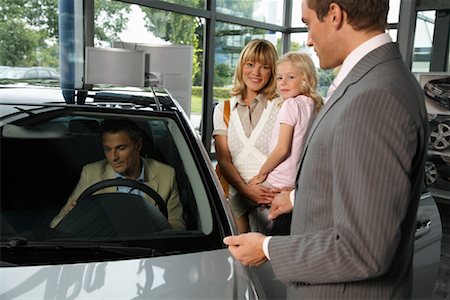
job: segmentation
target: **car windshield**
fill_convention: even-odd
[[[0,105],[0,111],[5,115],[0,117],[1,177],[1,242],[11,247],[44,243],[52,243],[59,246],[77,242],[87,242],[91,245],[107,242],[136,244],[176,253],[197,251],[214,247],[221,247],[216,228],[218,223],[213,216],[214,209],[202,169],[196,156],[199,151],[194,148],[177,115],[167,112],[120,110],[115,109],[61,104],[57,105],[5,105]],[[77,204],[53,229],[49,225],[68,200],[78,183],[84,166],[106,159],[98,126],[105,120],[113,118],[131,121],[138,126],[143,133],[143,144],[140,153],[142,161],[157,161],[175,172],[157,172],[159,182],[150,186],[152,191],[148,192],[139,187],[133,187],[138,193],[120,192],[118,186],[124,186],[128,183],[106,182],[106,186],[94,188],[82,200],[79,196]],[[171,181],[175,182],[176,196],[181,204],[182,227],[171,224],[171,200],[162,186]],[[166,208],[160,207],[159,196],[165,200]],[[150,174],[145,173],[145,181],[149,180]],[[212,246],[211,237],[215,235],[215,239]],[[192,238],[191,242],[186,242],[186,238]]]

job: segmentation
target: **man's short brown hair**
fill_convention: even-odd
[[[347,13],[349,24],[356,30],[384,30],[388,29],[387,16],[389,9],[389,0],[363,0],[365,1],[357,0],[306,0],[309,8],[315,11],[320,21],[327,15],[331,3],[335,3],[341,7],[341,9]]]
[[[133,121],[125,119],[105,119],[100,125],[99,132],[102,137],[104,133],[116,133],[120,131],[123,131],[127,133],[131,140],[135,142],[139,142],[143,137],[143,132]]]

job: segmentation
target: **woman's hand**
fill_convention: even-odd
[[[281,190],[279,189],[275,189],[266,187],[260,184],[250,184],[252,185],[247,185],[240,193],[245,197],[259,205],[270,205],[272,202],[274,198]]]

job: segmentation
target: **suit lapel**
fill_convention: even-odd
[[[153,168],[151,168],[151,164],[152,160],[143,160],[144,162],[144,183],[157,192],[158,192],[159,186],[158,174],[154,172]],[[149,199],[151,199],[150,196],[144,193],[144,198]]]
[[[395,43],[388,43],[372,51],[365,56],[357,63],[339,86],[338,86],[313,122],[309,131],[305,144],[300,165],[300,171],[304,157],[310,141],[320,123],[329,111],[343,96],[349,87],[356,83],[366,74],[376,66],[388,60],[393,59],[402,58]],[[299,176],[300,172],[297,172],[297,181]]]

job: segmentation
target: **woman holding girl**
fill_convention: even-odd
[[[272,130],[276,122],[277,115],[283,100],[278,95],[276,90],[275,67],[278,56],[275,48],[271,42],[263,39],[254,39],[247,44],[241,52],[234,78],[230,101],[230,116],[228,126],[224,120],[224,102],[219,103],[214,110],[214,129],[213,133],[218,163],[225,178],[230,184],[229,199],[230,206],[240,232],[246,232],[250,230],[260,231],[257,222],[249,221],[249,215],[260,205],[270,205],[274,197],[281,190],[269,188],[263,185],[247,185],[250,179],[258,174],[259,170],[265,161],[269,152],[268,146]]]

